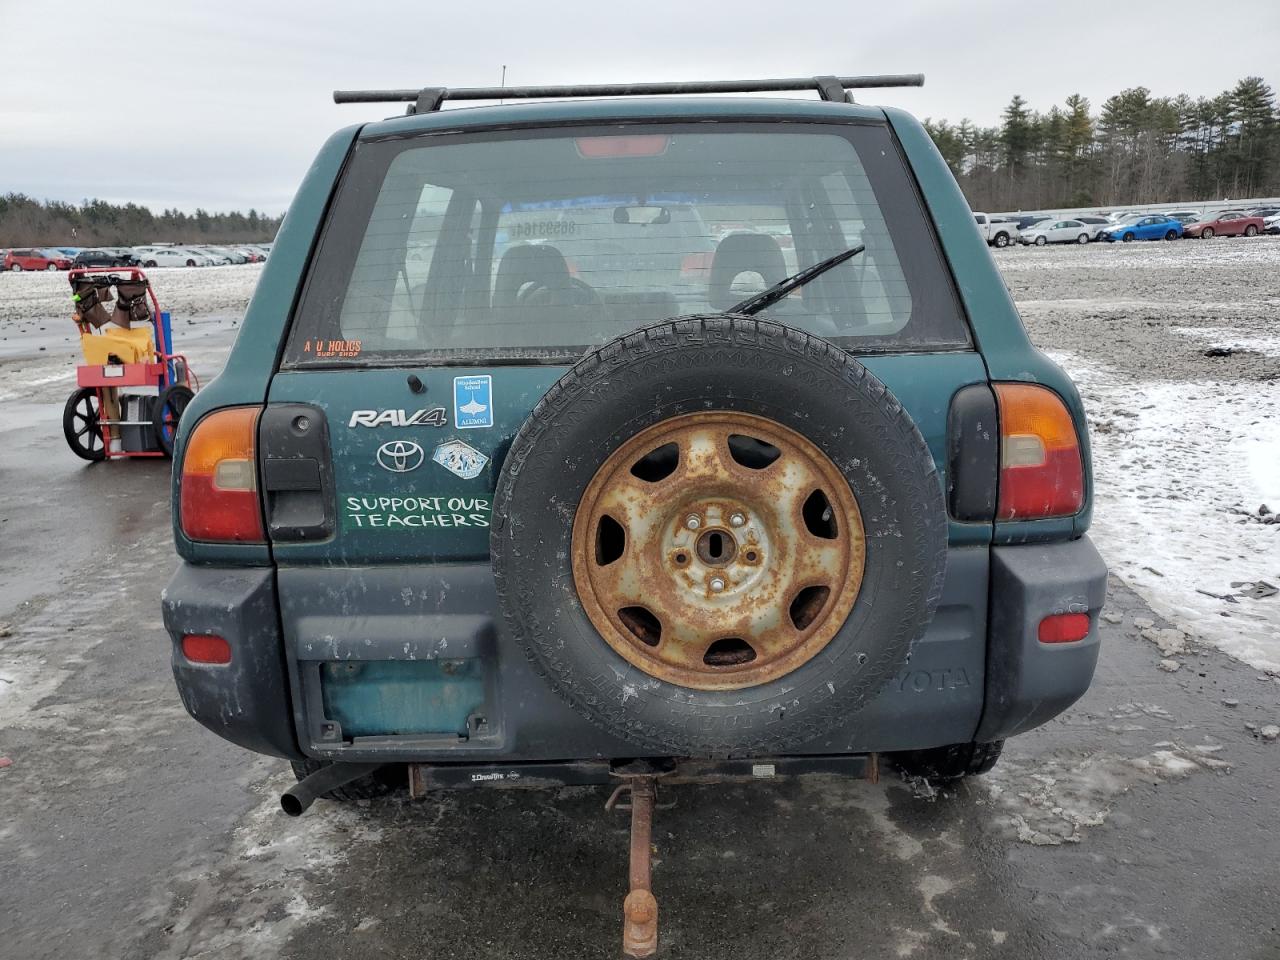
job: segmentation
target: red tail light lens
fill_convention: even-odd
[[[1070,412],[1057,394],[1046,388],[1030,384],[1002,383],[994,385],[999,407],[1001,434],[1001,466],[997,520],[1038,519],[1073,515],[1080,510],[1084,499],[1083,469],[1079,441]]]
[[[179,513],[182,531],[190,539],[200,541],[258,543],[266,541],[257,487],[256,436],[260,407],[238,407],[213,412],[198,423],[187,444],[182,464]]]
[[[186,635],[182,637],[181,648],[184,656],[191,662],[199,663],[225,665],[231,663],[231,650],[228,642],[222,637],[214,635]]]
[[[648,135],[582,137],[575,140],[577,152],[585,159],[602,159],[628,157],[651,157],[664,155],[671,141],[670,135],[660,134]]]
[[[1089,615],[1082,613],[1053,614],[1040,622],[1038,629],[1038,638],[1041,643],[1050,644],[1075,642],[1083,639],[1088,635],[1090,627]]]

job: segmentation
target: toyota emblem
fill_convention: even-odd
[[[398,440],[385,443],[378,449],[376,457],[378,463],[383,469],[397,473],[406,473],[418,468],[424,462],[424,452],[421,446],[411,441]]]

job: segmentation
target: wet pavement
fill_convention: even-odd
[[[485,788],[414,801],[398,797],[349,807],[321,802],[299,821],[278,813],[278,793],[292,781],[284,764],[243,753],[189,721],[174,692],[157,595],[176,562],[168,532],[167,463],[135,461],[87,466],[70,455],[60,435],[61,404],[71,388],[66,350],[49,343],[48,359],[0,359],[0,391],[12,388],[15,365],[38,379],[4,404],[0,452],[0,754],[13,762],[0,773],[0,958],[495,958],[616,956],[626,875],[627,818],[602,811],[606,791],[583,788],[537,792]],[[1099,957],[1280,958],[1279,746],[1249,729],[1280,722],[1280,682],[1194,641],[1176,673],[1163,672],[1153,630],[1170,626],[1113,577],[1098,676],[1086,699],[1048,726],[1012,741],[993,774],[938,792],[888,773],[879,785],[829,779],[664,790],[654,831],[664,957],[748,960],[784,958],[1009,957],[1057,960]],[[231,337],[230,321],[209,321],[190,352],[197,371],[216,370]]]

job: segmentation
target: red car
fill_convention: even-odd
[[[29,248],[9,250],[5,255],[3,263],[3,270],[18,272],[26,270],[68,270],[71,266],[71,259],[56,252]]]
[[[1211,238],[1215,236],[1255,236],[1263,232],[1265,228],[1263,218],[1239,212],[1225,212],[1208,219],[1184,224],[1184,236],[1191,238]]]

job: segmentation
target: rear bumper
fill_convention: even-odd
[[[1099,653],[1098,617],[1105,599],[1107,568],[1088,537],[1065,543],[992,547],[991,552],[991,608],[984,711],[975,738],[980,743],[1000,740],[1035,728],[1065,710],[1089,689]],[[1088,613],[1090,620],[1089,634],[1081,641],[1059,644],[1042,644],[1038,638],[1038,626],[1043,617],[1060,613]]]
[[[174,643],[172,669],[184,704],[195,719],[229,741],[264,754],[293,759],[306,756],[351,761],[493,764],[635,757],[638,749],[601,732],[556,697],[513,640],[497,628],[496,597],[486,563],[411,567],[236,569],[181,565],[163,594],[164,621]],[[1098,653],[1096,622],[1105,591],[1105,566],[1087,539],[1062,544],[952,548],[942,601],[929,629],[904,667],[871,702],[839,728],[794,752],[800,756],[833,756],[922,749],[976,739],[997,740],[1041,724],[1082,696],[1089,684]],[[1084,641],[1047,649],[1036,640],[1038,621],[1049,613],[1088,610],[1094,627]],[[181,637],[189,633],[217,633],[232,646],[232,662],[224,667],[190,663],[181,652]]]
[[[213,568],[182,564],[162,594],[163,620],[173,642],[172,667],[181,700],[192,717],[225,739],[252,751],[287,759],[304,759],[297,743],[289,703],[286,665],[279,634],[274,571],[268,568]],[[181,651],[181,637],[190,634],[212,634],[226,638],[232,649],[231,663],[224,665],[192,664]]]

